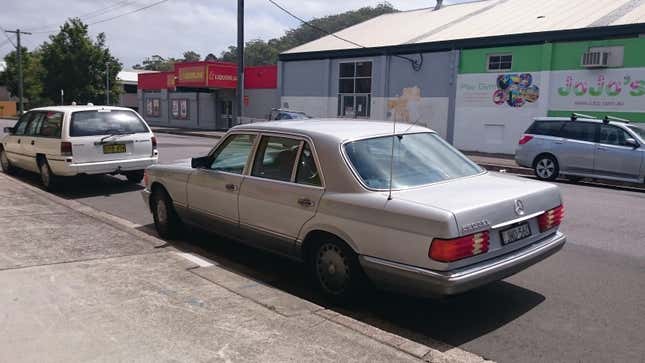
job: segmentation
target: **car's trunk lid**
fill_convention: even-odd
[[[71,138],[73,154],[73,159],[75,163],[83,163],[113,161],[151,157],[153,153],[151,134],[147,133],[136,133],[125,135],[116,135],[112,136],[108,135],[75,137]]]

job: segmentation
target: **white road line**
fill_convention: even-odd
[[[215,263],[209,260],[202,257],[195,256],[194,254],[182,252],[174,252],[179,256],[185,258],[185,259],[194,263],[201,267],[209,267],[215,265]]]

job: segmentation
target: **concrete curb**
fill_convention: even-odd
[[[438,342],[440,350],[416,342],[392,333],[387,332],[365,323],[356,320],[320,306],[320,310],[314,309],[309,312],[344,328],[351,330],[423,361],[437,363],[469,363],[492,362],[467,351]],[[6,179],[6,182],[18,184],[36,194],[53,202],[109,225],[119,230],[150,242],[156,246],[165,245],[166,241],[137,230],[141,226],[116,216],[95,209],[79,202],[62,198],[47,192],[37,187],[20,181],[0,173],[0,180]],[[273,287],[266,285],[265,289],[276,290],[279,294],[288,295],[290,299],[295,299],[297,304],[315,305],[308,301],[286,293]],[[256,303],[260,303],[256,298],[247,296],[231,289],[231,291]],[[194,259],[186,258],[195,264],[197,268],[201,267]],[[240,277],[249,278],[240,273]],[[219,282],[211,282],[221,286]],[[176,252],[180,257],[183,253]]]

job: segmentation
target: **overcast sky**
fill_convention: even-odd
[[[184,50],[193,50],[204,56],[209,53],[217,55],[228,46],[236,43],[236,0],[169,0],[148,9],[89,27],[92,37],[101,32],[106,33],[108,45],[114,55],[128,68],[150,55],[158,54],[164,57],[180,57]],[[34,35],[24,35],[22,39],[25,46],[32,50],[46,40],[52,30],[56,30],[69,17],[80,16],[87,23],[103,20],[155,3],[160,0],[58,0],[6,0],[0,13],[0,26],[5,29],[33,31]],[[268,39],[280,36],[288,29],[296,27],[300,24],[265,0],[245,0],[245,39]],[[376,5],[383,0],[277,0],[277,2],[305,19],[335,14],[369,5]],[[406,10],[434,6],[435,0],[388,0],[392,5],[401,10]],[[13,49],[5,37],[0,34],[0,60]],[[449,3],[458,1],[444,1]]]

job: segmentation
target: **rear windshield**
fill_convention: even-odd
[[[526,133],[531,134],[537,135],[554,136],[559,136],[560,131],[564,123],[563,121],[535,121],[527,131]]]
[[[645,140],[645,128],[639,127],[641,126],[630,125],[628,126],[627,126],[630,130],[637,134],[641,139]]]
[[[90,136],[129,133],[147,133],[149,130],[144,123],[134,112],[125,110],[93,110],[89,111],[77,111],[72,114],[70,129],[70,136]]]
[[[434,133],[416,133],[403,135],[379,137],[351,142],[345,145],[345,150],[350,162],[368,188],[384,190],[389,188],[390,176],[390,168],[392,164],[392,189],[403,189],[461,177],[469,176],[481,173],[482,169]],[[392,143],[394,139],[394,153],[392,159]]]

